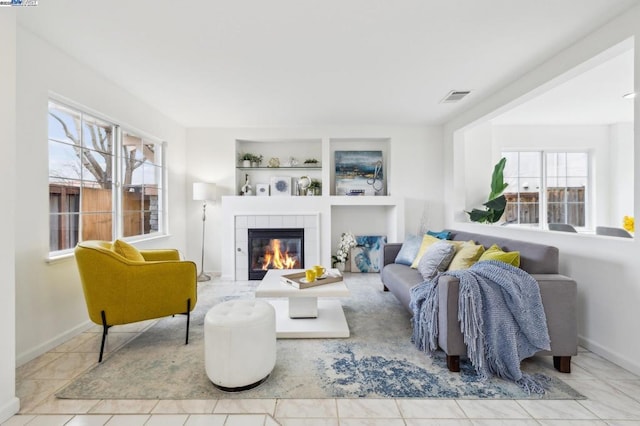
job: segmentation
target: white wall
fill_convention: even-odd
[[[74,258],[48,263],[46,260],[49,248],[48,208],[48,183],[47,102],[50,91],[123,123],[168,142],[167,154],[169,201],[169,228],[171,236],[137,244],[140,248],[159,247],[174,247],[185,251],[185,155],[185,130],[170,119],[103,78],[99,73],[73,59],[19,26],[17,32],[17,172],[18,187],[15,205],[18,211],[14,224],[17,235],[15,246],[16,284],[17,295],[16,308],[17,360],[20,364],[48,350],[87,327],[88,318]]]
[[[465,199],[452,193],[454,189],[458,189],[465,183],[457,178],[465,174],[458,170],[463,153],[464,141],[459,132],[495,116],[511,103],[524,96],[529,96],[539,87],[607,49],[633,36],[638,40],[640,36],[640,4],[594,32],[467,111],[445,125],[445,180],[447,200],[445,218],[449,227],[555,245],[560,249],[561,261],[561,272],[574,278],[578,284],[578,317],[580,342],[589,349],[640,375],[640,362],[637,356],[640,351],[640,341],[637,337],[637,326],[640,322],[640,264],[637,260],[640,256],[640,238],[633,240],[564,233],[556,233],[474,224],[462,221],[459,213],[465,206]],[[636,90],[640,85],[640,56],[636,48],[634,72]],[[634,149],[634,168],[640,170],[640,150]],[[640,123],[640,109],[635,98],[635,123]],[[636,148],[640,137],[640,126],[636,126],[634,132]],[[640,185],[635,184],[634,199],[639,199]],[[636,203],[634,209],[636,218],[640,212],[640,203]]]
[[[353,138],[390,138],[389,169],[390,180],[388,189],[390,194],[405,197],[405,222],[407,232],[416,232],[426,204],[429,224],[436,229],[442,226],[443,197],[442,166],[443,153],[441,128],[393,127],[375,127],[369,126],[337,127],[328,126],[324,127],[276,128],[234,128],[188,129],[187,136],[188,185],[198,180],[216,182],[223,195],[233,195],[235,187],[235,139],[258,140],[292,139]],[[219,204],[208,209],[205,269],[217,273],[221,272],[222,246],[221,211]],[[188,200],[187,225],[188,256],[195,258],[200,256],[201,245],[201,203]],[[344,208],[339,208],[338,219],[346,221],[343,228],[348,229],[358,218],[358,214],[347,214]],[[333,223],[333,230],[341,225]]]
[[[3,154],[0,158],[0,195],[5,202],[0,212],[0,238],[2,242],[0,250],[0,288],[2,292],[0,299],[0,356],[0,424],[19,410],[19,402],[16,397],[15,386],[15,273],[14,262],[15,256],[13,248],[15,237],[14,219],[15,215],[16,165],[15,159],[16,147],[16,114],[15,110],[16,98],[16,21],[15,10],[5,10],[0,15],[0,81],[0,141],[3,141]]]
[[[609,139],[611,143],[610,160],[611,167],[610,174],[610,186],[605,189],[610,195],[609,204],[611,219],[609,224],[601,223],[601,225],[608,226],[622,226],[620,221],[625,215],[632,216],[634,209],[634,199],[633,195],[634,177],[634,127],[633,123],[621,123],[619,124],[611,125],[609,129]]]

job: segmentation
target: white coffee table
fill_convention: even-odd
[[[287,270],[269,269],[257,288],[254,296],[262,298],[287,298],[283,300],[268,300],[274,307],[276,311],[276,337],[281,338],[345,338],[350,336],[348,325],[340,301],[326,298],[349,297],[350,292],[346,285],[344,280],[334,283],[321,285],[305,289],[298,289],[281,281],[281,275],[295,273],[303,270]],[[339,274],[338,269],[330,269],[329,274]]]

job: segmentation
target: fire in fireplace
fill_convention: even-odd
[[[304,269],[304,228],[259,228],[259,229],[248,229],[248,271],[250,280],[261,280],[269,269]]]

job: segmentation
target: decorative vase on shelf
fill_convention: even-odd
[[[343,262],[338,262],[335,264],[336,270],[337,268],[340,273],[344,272],[345,268],[345,263]]]
[[[246,167],[251,167],[251,161],[249,160],[242,160],[242,167],[248,168]]]

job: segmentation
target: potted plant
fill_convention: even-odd
[[[251,167],[251,161],[253,160],[254,156],[253,154],[249,153],[248,153],[241,154],[240,159],[240,160],[242,164],[242,167]]]
[[[321,185],[320,181],[316,179],[312,179],[308,187],[307,191],[307,195],[321,195]]]
[[[484,210],[477,209],[473,208],[471,212],[467,212],[471,221],[482,223],[495,223],[501,218],[506,208],[507,203],[506,198],[503,194],[508,185],[504,182],[503,173],[506,162],[506,158],[503,157],[494,167],[491,183],[491,192],[489,196],[489,200],[482,205],[486,206]]]
[[[317,167],[319,162],[317,159],[313,158],[308,158],[303,163],[305,167]]]
[[[357,246],[356,240],[354,235],[349,232],[344,232],[341,236],[336,254],[332,256],[332,266],[336,267],[340,272],[344,271],[346,263],[348,259],[351,248],[353,248]]]
[[[263,156],[261,155],[252,155],[251,162],[251,167],[259,167],[263,159]]]

